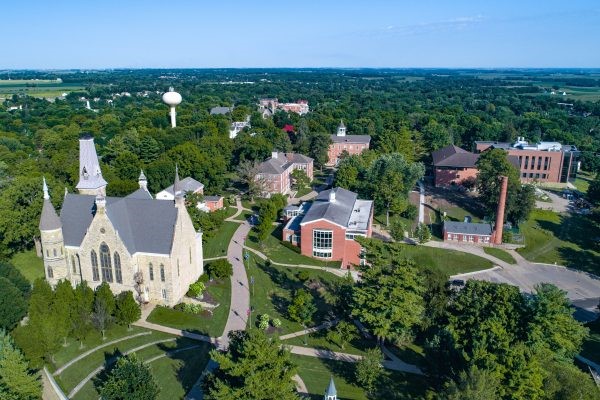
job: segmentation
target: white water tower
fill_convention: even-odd
[[[170,87],[168,92],[165,92],[162,97],[163,102],[167,104],[170,108],[171,125],[173,128],[176,127],[176,106],[180,104],[182,100],[182,96],[179,93],[175,92],[173,87]]]

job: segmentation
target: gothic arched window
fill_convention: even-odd
[[[73,255],[71,255],[71,259],[72,269],[73,274],[76,274],[77,272],[77,268],[75,260],[75,256]]]
[[[93,249],[91,252],[91,261],[92,269],[93,281],[99,281],[100,277],[99,279],[98,261],[96,252]]]
[[[154,279],[154,274],[153,267],[152,263],[149,263],[149,278],[152,282]]]
[[[53,256],[56,257],[57,257],[57,253],[56,249],[53,249]]]
[[[109,248],[104,242],[100,246],[100,263],[102,275],[102,281],[113,282],[113,278],[111,260]]]
[[[47,269],[48,278],[53,278],[53,270],[51,266],[48,266]]]
[[[164,266],[162,263],[160,266],[160,273],[161,281],[164,282],[165,282],[165,273]]]
[[[117,251],[116,253],[115,251],[114,256],[115,278],[116,282],[118,283],[122,283],[122,277],[121,264],[120,257]]]

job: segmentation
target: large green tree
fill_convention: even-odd
[[[0,277],[0,329],[13,329],[19,321],[25,316],[27,309],[27,303],[23,297],[22,292],[9,280],[3,277]]]
[[[102,400],[153,400],[157,398],[160,391],[160,388],[156,380],[153,376],[148,365],[147,365],[134,354],[118,358],[115,366],[111,370],[106,381],[100,384],[99,390]]]
[[[31,372],[28,364],[19,349],[15,347],[12,339],[4,330],[0,330],[0,398],[4,400],[33,400],[40,399],[42,394],[41,382],[36,374]]]
[[[353,289],[353,304],[352,315],[356,317],[369,328],[379,341],[390,340],[402,340],[421,319],[424,309],[423,296],[424,292],[423,279],[413,262],[402,257],[400,253],[393,247],[384,248],[375,246],[372,240],[362,241],[369,253],[370,265],[362,269],[361,279]],[[381,252],[387,252],[388,256],[382,256]]]
[[[227,354],[216,350],[211,351],[211,358],[220,365],[216,371],[205,380],[205,399],[210,400],[228,400],[232,399],[245,400],[268,400],[272,399],[291,400],[298,399],[292,378],[296,373],[296,369],[290,357],[289,351],[282,347],[277,339],[268,337],[261,331],[253,329],[247,331],[235,331],[230,333],[230,342]]]

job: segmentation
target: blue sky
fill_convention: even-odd
[[[391,0],[251,1],[223,0],[119,0],[90,1],[82,0],[24,0],[5,2],[0,9],[2,17],[2,44],[0,48],[0,68],[23,69],[153,67],[342,67],[600,67],[600,2],[596,0],[446,1],[421,0],[417,1]]]

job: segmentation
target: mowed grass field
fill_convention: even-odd
[[[43,263],[42,259],[37,256],[34,249],[20,253],[17,253],[12,257],[10,261],[29,281],[33,283],[37,278],[45,278]]]
[[[525,247],[518,250],[521,255],[531,261],[543,263],[562,265],[594,274],[600,275],[600,249],[597,244],[600,237],[600,228],[594,225],[586,215],[576,215],[560,214],[545,210],[534,210],[527,222],[521,224],[520,228],[525,240]]]
[[[76,91],[85,91],[85,87],[83,85],[75,83],[67,83],[67,84],[54,80],[0,80],[0,97],[10,97],[15,94],[25,94],[29,96],[42,98],[51,97],[57,97],[65,93]]]

